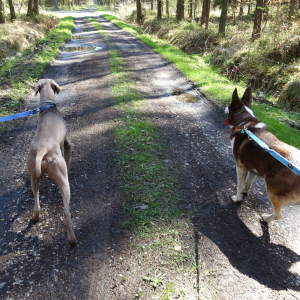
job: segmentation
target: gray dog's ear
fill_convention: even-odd
[[[39,80],[36,85],[34,91],[35,89],[35,95],[36,97],[38,93],[39,93],[41,89],[41,83]]]
[[[51,86],[55,93],[56,92],[58,95],[60,91],[60,88],[58,84],[53,80],[52,79],[52,83]]]

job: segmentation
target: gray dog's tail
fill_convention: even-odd
[[[36,163],[35,161],[36,173],[37,177],[40,178],[41,174],[41,163],[44,156],[46,155],[47,151],[46,149],[39,149],[36,155]]]

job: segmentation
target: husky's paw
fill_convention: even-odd
[[[264,221],[269,223],[270,222],[274,220],[274,215],[272,214],[265,214],[263,215],[262,216],[262,217]]]
[[[262,215],[262,217],[264,221],[269,223],[270,222],[276,220],[278,220],[282,218],[282,214],[274,215],[275,214],[268,215],[270,214],[266,214]]]
[[[231,197],[233,202],[237,202],[242,201],[242,195],[238,195],[240,196],[233,196]]]

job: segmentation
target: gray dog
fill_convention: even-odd
[[[55,96],[55,91],[58,95],[60,89],[57,83],[51,79],[43,79],[38,81],[35,89],[36,95],[40,92],[40,107],[50,106],[40,111],[37,130],[31,143],[29,155],[27,159],[27,165],[31,178],[31,186],[34,197],[33,220],[37,221],[41,219],[40,213],[39,194],[39,181],[45,173],[57,184],[63,199],[65,220],[67,233],[67,240],[71,246],[76,245],[76,239],[73,231],[70,210],[69,211],[70,195],[70,190],[68,178],[68,169],[70,157],[71,146],[67,136],[67,130],[66,125],[60,113],[56,107]],[[62,155],[62,149],[64,149],[64,159]]]

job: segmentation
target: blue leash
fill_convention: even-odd
[[[42,106],[39,108],[33,110],[11,115],[3,117],[0,118],[0,122],[3,122],[11,120],[28,116],[33,114],[37,114],[37,112],[41,112],[48,108],[52,107],[55,105],[53,104],[49,104],[51,105]]]
[[[245,133],[258,144],[266,151],[283,164],[291,170],[298,175],[300,175],[300,170],[294,166],[287,160],[285,158],[275,151],[271,149],[262,141],[257,137],[249,130],[246,129],[246,128],[241,131],[242,135],[243,134]]]

